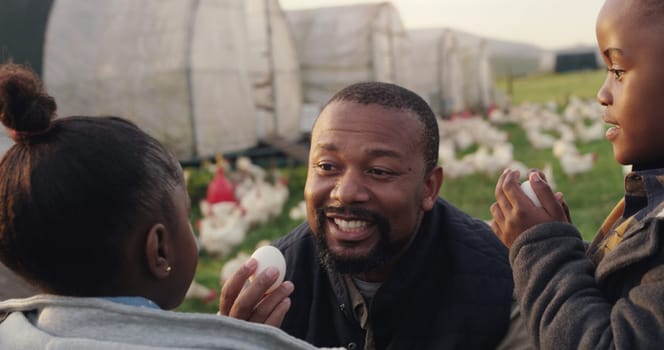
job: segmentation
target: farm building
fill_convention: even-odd
[[[0,33],[18,32],[22,23],[31,23],[36,33],[24,32],[21,37],[44,53],[27,56],[17,49],[12,49],[10,54],[17,63],[29,62],[41,74],[48,90],[58,101],[60,115],[118,115],[130,119],[172,149],[181,160],[209,157],[217,153],[240,151],[254,146],[264,138],[277,138],[292,141],[300,138],[299,121],[302,98],[297,57],[287,22],[277,0],[214,0],[185,2],[173,0],[130,1],[126,0],[92,3],[69,0],[56,0],[48,2],[24,1],[10,6],[11,17],[18,20],[0,23]],[[16,41],[2,39],[0,45],[17,48]]]
[[[201,1],[187,2],[167,0],[84,2],[73,0],[57,0],[53,6],[47,31],[44,61],[44,78],[47,88],[60,104],[60,114],[117,115],[127,117],[173,150],[179,158],[191,158],[249,147],[257,143],[255,109],[248,73],[244,8],[241,1]]]
[[[489,51],[495,77],[523,76],[551,71],[549,67],[550,53],[546,50],[540,48],[533,45],[515,42],[492,39],[487,39]]]
[[[471,111],[482,112],[495,105],[494,92],[494,83],[493,68],[487,40],[483,38],[457,32],[460,59],[463,74],[465,107]]]
[[[299,65],[297,54],[289,26],[278,0],[245,0],[245,5],[248,31],[249,63],[249,74],[254,93],[255,103],[257,110],[257,134],[260,139],[276,135],[291,141],[297,140],[301,135],[299,128],[302,99]]]
[[[484,38],[471,33],[455,30],[455,33],[460,41],[465,42],[478,42],[482,40],[486,41],[494,77],[499,78],[523,76],[541,73],[550,73],[554,71],[555,59],[555,52],[550,50],[544,49],[537,46],[520,42],[510,41],[492,38]]]
[[[464,80],[456,35],[452,30],[435,28],[436,29],[424,29],[412,30],[408,32],[411,43],[412,52],[418,52],[411,57],[411,83],[410,87],[427,101],[437,115],[445,117],[463,112],[466,108],[464,92]]]
[[[600,55],[598,49],[591,47],[579,47],[570,49],[558,51],[555,55],[555,67],[554,69],[556,73],[560,73],[583,70],[596,70],[603,66],[603,63]]]
[[[338,90],[352,83],[363,81],[378,81],[391,82],[408,86],[408,37],[396,8],[390,2],[383,2],[333,7],[328,7],[291,11],[285,11],[294,37],[299,59],[305,103],[320,107]]]

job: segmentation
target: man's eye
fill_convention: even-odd
[[[333,165],[329,163],[319,163],[315,165],[315,167],[321,170],[326,171],[332,171],[333,169]]]
[[[394,172],[383,169],[373,168],[368,171],[368,173],[373,175],[382,177],[394,175],[395,174]]]

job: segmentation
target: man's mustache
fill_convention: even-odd
[[[373,222],[379,224],[386,224],[389,222],[385,216],[379,214],[364,208],[359,207],[355,206],[345,206],[341,207],[335,206],[330,206],[317,209],[317,214],[319,218],[334,214],[346,216],[351,216],[356,219]]]

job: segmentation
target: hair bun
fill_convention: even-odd
[[[57,107],[54,99],[45,92],[42,82],[34,72],[25,66],[10,63],[0,66],[0,120],[4,126],[10,129],[10,136],[16,141],[27,137],[45,133],[49,128]]]

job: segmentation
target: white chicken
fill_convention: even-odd
[[[592,168],[597,157],[597,153],[588,153],[584,154],[574,153],[565,153],[560,159],[561,167],[564,173],[568,176],[573,176],[590,171]]]
[[[306,218],[306,203],[303,199],[303,201],[301,201],[296,205],[291,208],[289,212],[289,218],[296,221],[303,220]]]
[[[185,299],[197,299],[201,301],[206,304],[215,301],[217,297],[217,294],[215,290],[208,288],[194,280],[193,279],[191,284],[185,295]]]
[[[240,200],[240,204],[246,211],[246,220],[250,225],[266,223],[270,219],[280,214],[288,197],[288,187],[279,180],[274,184],[270,184],[262,181],[256,183]]]
[[[249,224],[245,218],[243,209],[237,206],[230,212],[223,216],[219,216],[213,215],[202,218],[199,222],[199,240],[201,247],[211,254],[225,255],[234,247],[243,241],[249,228]]]
[[[587,125],[580,121],[576,121],[575,126],[576,132],[580,140],[584,142],[589,142],[603,139],[605,134],[606,128],[605,124],[602,119],[598,121],[596,121],[589,125]]]
[[[555,157],[559,159],[564,155],[570,153],[574,154],[578,154],[578,151],[576,147],[573,143],[564,141],[562,140],[557,140],[554,144],[552,148],[552,152],[554,156]]]
[[[248,176],[252,177],[256,181],[260,181],[265,179],[266,175],[265,170],[261,167],[251,162],[250,158],[243,156],[241,156],[236,159],[236,169],[241,172]]]

